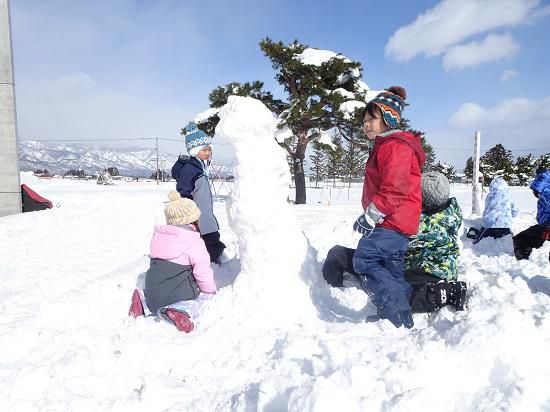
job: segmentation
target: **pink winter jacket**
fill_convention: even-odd
[[[183,226],[163,225],[155,226],[150,246],[150,257],[165,260],[182,265],[191,265],[193,269],[193,274],[201,292],[211,294],[216,292],[216,286],[210,264],[210,258],[203,240],[192,225]]]

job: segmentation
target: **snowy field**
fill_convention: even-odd
[[[360,212],[360,185],[349,189],[308,189],[308,206],[287,204],[289,175],[284,153],[273,140],[276,124],[269,111],[254,99],[232,98],[220,113],[221,121],[215,132],[233,143],[236,152],[235,183],[217,187],[215,210],[230,260],[214,270],[219,293],[203,307],[196,330],[186,336],[171,325],[151,318],[130,319],[127,315],[133,289],[143,285],[149,243],[154,225],[164,222],[163,203],[175,184],[121,182],[114,186],[100,186],[91,181],[43,180],[24,173],[21,180],[60,208],[0,218],[0,313],[0,411],[387,411],[550,411],[550,296],[549,244],[533,252],[529,260],[517,262],[513,256],[511,238],[484,240],[475,248],[463,238],[466,228],[479,222],[479,216],[471,216],[471,195],[468,186],[451,187],[465,215],[458,276],[469,283],[469,311],[454,312],[446,307],[433,315],[414,315],[414,329],[395,328],[390,322],[365,323],[364,318],[375,310],[352,277],[346,280],[347,288],[330,288],[321,277],[321,267],[327,252],[335,243],[355,247],[358,239],[351,226]],[[535,223],[536,200],[528,188],[511,188],[520,213],[512,229],[516,232]]]
[[[93,182],[42,180],[23,174],[22,181],[61,207],[50,210],[0,218],[0,264],[3,282],[0,291],[1,324],[0,343],[0,410],[88,411],[235,410],[244,411],[321,410],[550,410],[550,356],[550,282],[549,245],[534,252],[529,261],[516,261],[511,252],[511,240],[483,241],[475,251],[465,240],[460,260],[460,277],[470,283],[469,311],[456,313],[446,308],[431,316],[416,314],[414,330],[396,329],[388,322],[363,323],[371,308],[364,293],[351,284],[347,289],[331,289],[320,280],[306,300],[312,300],[317,316],[309,318],[287,316],[277,321],[269,316],[279,311],[267,311],[264,319],[248,315],[259,308],[241,307],[240,295],[253,293],[260,303],[271,290],[248,288],[242,283],[231,284],[240,272],[238,237],[228,226],[225,198],[220,197],[214,204],[231,260],[215,270],[220,292],[204,311],[196,331],[186,336],[170,325],[150,318],[127,318],[131,292],[148,268],[148,246],[154,223],[163,223],[163,200],[174,184],[120,183],[116,186],[98,186]],[[350,228],[359,211],[360,187],[345,190],[310,189],[307,205],[292,207],[318,257],[310,269],[317,278],[327,250],[335,243],[355,246],[357,238]],[[512,188],[512,195],[521,210],[513,228],[517,231],[535,222],[535,199],[527,188]],[[452,190],[468,218],[471,208],[469,187],[453,185]],[[288,302],[285,296],[277,296],[280,306],[289,305],[299,311],[304,302]],[[256,267],[258,284],[262,284],[263,267]],[[467,218],[465,227],[476,221]],[[277,248],[268,252],[278,255]]]

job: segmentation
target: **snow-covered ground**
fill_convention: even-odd
[[[214,205],[230,260],[214,270],[220,292],[205,306],[194,332],[185,335],[169,324],[152,318],[131,318],[127,316],[132,290],[141,284],[148,265],[148,248],[153,225],[164,222],[163,203],[175,183],[119,183],[115,186],[100,186],[91,181],[41,180],[25,173],[21,180],[60,208],[0,218],[0,383],[0,410],[5,411],[215,411],[335,411],[395,410],[410,411],[512,410],[517,411],[550,410],[550,283],[549,242],[525,261],[515,261],[510,238],[483,241],[475,248],[462,236],[459,277],[469,283],[469,310],[456,313],[446,307],[433,315],[414,315],[414,329],[396,329],[388,322],[364,323],[365,316],[374,309],[351,278],[346,289],[329,288],[321,278],[321,266],[328,249],[336,243],[355,247],[358,238],[351,228],[360,210],[360,184],[348,189],[308,189],[308,205],[291,205],[272,196],[284,175],[258,171],[262,163],[246,163],[246,156],[268,156],[243,141],[240,156],[232,202],[224,182]],[[535,222],[536,200],[527,188],[510,189],[520,211],[512,229],[517,232]],[[452,195],[457,197],[466,217],[464,229],[480,221],[472,215],[470,187],[452,186]],[[267,170],[278,170],[271,158],[263,160]],[[255,133],[268,135],[268,131],[238,129],[239,133]],[[256,178],[247,178],[250,164],[256,166]],[[231,124],[224,131],[231,136]]]
[[[529,261],[517,262],[511,253],[511,240],[483,241],[475,250],[465,241],[460,261],[460,276],[469,283],[471,295],[468,312],[454,313],[446,308],[431,316],[416,316],[414,330],[395,329],[390,323],[363,323],[369,308],[365,294],[353,286],[342,290],[316,283],[323,293],[311,293],[319,317],[305,323],[285,314],[283,322],[265,318],[263,323],[240,315],[262,308],[241,307],[230,284],[240,271],[237,236],[229,227],[224,199],[214,203],[223,239],[228,245],[228,254],[234,258],[215,271],[221,291],[206,309],[196,331],[189,335],[180,334],[174,327],[150,318],[127,318],[131,292],[148,267],[147,252],[153,224],[163,222],[163,200],[174,183],[157,186],[153,183],[120,183],[116,186],[99,186],[90,181],[40,180],[24,174],[23,181],[61,207],[46,211],[0,218],[1,317],[0,322],[0,410],[96,411],[101,410],[266,410],[417,410],[550,410],[550,356],[550,282],[549,245],[534,252]],[[332,191],[332,200],[327,189],[308,191],[309,205],[293,207],[319,262],[311,275],[320,277],[321,264],[329,248],[336,243],[354,246],[357,239],[351,228],[359,208],[360,188],[354,187],[348,201],[346,189]],[[511,188],[521,211],[513,229],[518,230],[534,222],[535,200],[527,188]],[[451,189],[468,217],[471,208],[469,187],[455,186]],[[259,302],[270,290],[254,290],[242,285]],[[287,258],[276,249],[269,251],[283,263]],[[280,295],[280,306],[293,304]],[[259,277],[271,268],[257,267]],[[282,280],[298,274],[281,273]],[[268,188],[258,185],[258,195]]]

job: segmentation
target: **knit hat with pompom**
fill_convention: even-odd
[[[386,125],[392,129],[398,128],[401,121],[401,117],[405,104],[405,100],[407,96],[406,91],[403,87],[397,86],[393,86],[378,94],[375,98],[371,100],[368,104],[375,104],[381,111],[383,116],[383,120],[386,124]]]
[[[180,194],[176,191],[171,191],[168,195],[169,201],[164,210],[167,224],[172,225],[186,225],[197,221],[200,216],[200,211],[196,204],[193,200],[186,198],[181,198]]]

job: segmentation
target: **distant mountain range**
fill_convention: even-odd
[[[21,171],[33,171],[39,169],[45,169],[56,174],[63,174],[72,169],[82,169],[88,174],[97,174],[108,167],[116,167],[122,176],[149,176],[156,170],[156,151],[149,149],[116,149],[78,144],[54,144],[36,141],[19,141],[18,145],[19,165]],[[179,155],[165,153],[159,153],[159,169],[169,171]]]

